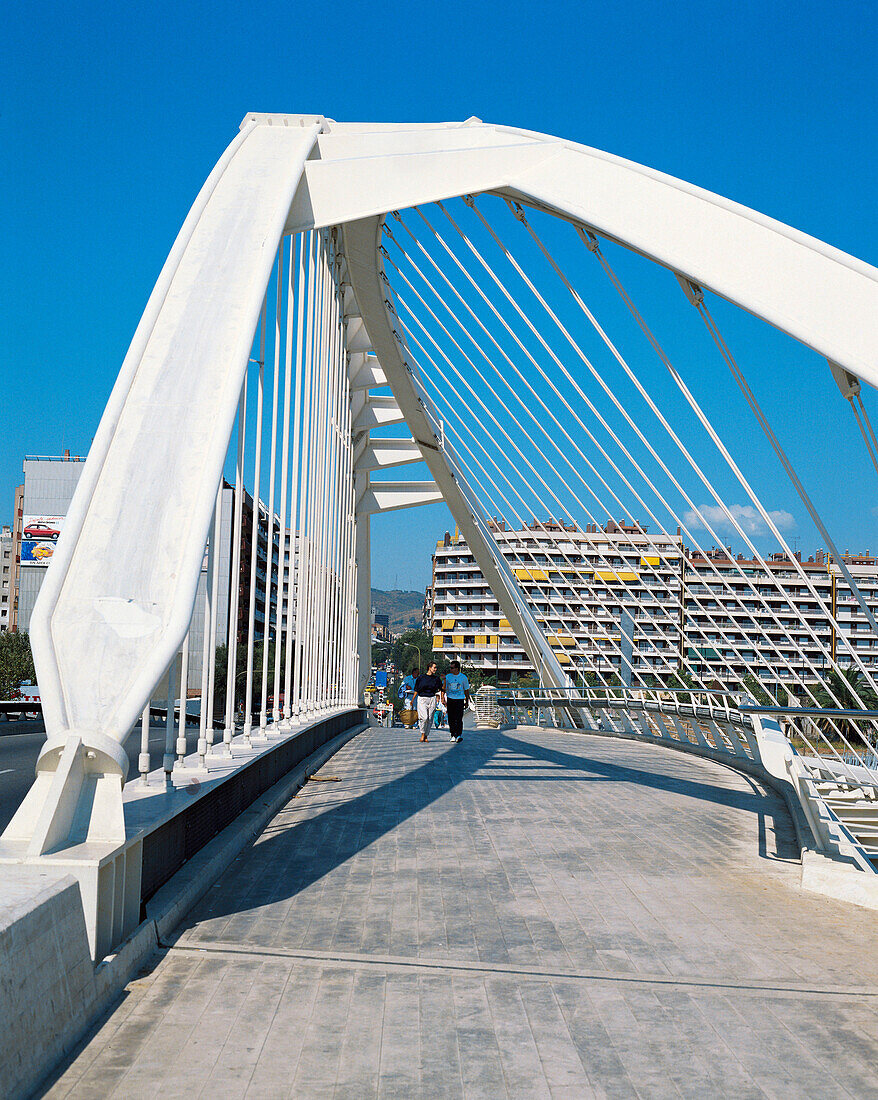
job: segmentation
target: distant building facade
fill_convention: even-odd
[[[845,667],[857,658],[867,667],[878,666],[878,646],[863,612],[838,567],[820,550],[807,561],[776,553],[762,563],[722,548],[702,553],[687,550],[679,536],[651,535],[641,526],[610,521],[605,526],[587,525],[585,530],[553,521],[513,530],[494,522],[492,533],[560,662],[575,673],[621,674],[627,638],[634,674],[662,681],[682,666],[705,678],[736,686],[750,673],[768,684],[813,678],[813,670],[830,665],[822,649]],[[503,681],[534,674],[528,656],[511,629],[463,538],[446,534],[434,552],[432,582],[425,600],[425,628],[432,631],[434,653],[457,659]],[[845,563],[873,614],[878,615],[878,562],[868,554],[844,553]]]
[[[0,531],[0,583],[0,632],[9,630],[11,622],[11,611],[14,593],[13,584],[14,561],[15,551],[11,525],[3,525]]]
[[[32,612],[54,550],[54,544],[66,516],[85,461],[68,453],[58,458],[26,458],[24,462],[24,484],[16,493],[15,523],[10,534],[9,587],[10,628],[29,631]],[[233,554],[232,549],[235,489],[224,482],[220,497],[217,575],[217,612],[213,646],[225,645],[229,635],[230,613],[239,644],[247,644],[252,563],[253,498],[245,492],[242,504],[241,542],[237,583],[238,599],[236,612],[231,603]],[[271,554],[268,547],[268,511],[260,501],[257,523],[257,556],[255,574],[254,630],[257,640],[263,639],[267,606],[269,610],[268,639],[274,638],[281,543],[288,564],[292,540],[288,534],[282,540],[276,516],[273,525]],[[189,654],[188,692],[194,694],[200,693],[204,650],[204,622],[207,586],[207,554],[197,589],[188,642]],[[297,584],[297,556],[294,551],[292,583]],[[285,609],[289,586],[285,583],[282,596]]]
[[[422,610],[422,629],[428,632],[431,632],[433,621],[433,592],[432,585],[428,585],[425,590],[424,600]]]
[[[19,587],[19,573],[21,546],[21,537],[23,522],[23,505],[24,485],[16,487],[15,493],[12,532],[12,551],[10,581],[9,629],[12,633],[18,630]]]

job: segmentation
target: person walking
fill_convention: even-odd
[[[407,708],[411,707],[411,698],[414,692],[415,678],[413,674],[414,670],[406,675],[401,684],[401,690],[404,706]]]
[[[451,741],[456,743],[462,740],[464,710],[470,703],[470,686],[467,676],[461,672],[461,667],[459,661],[451,661],[449,673],[445,677],[444,693]]]
[[[438,695],[443,689],[442,679],[438,674],[436,662],[431,662],[426,673],[418,676],[415,682],[412,705],[417,711],[418,724],[421,731],[420,741],[426,743],[436,707]]]

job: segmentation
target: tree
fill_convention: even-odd
[[[225,712],[227,680],[228,648],[223,644],[216,648],[213,712],[215,721],[222,721]],[[236,670],[235,675],[236,709],[244,703],[246,688],[247,646],[239,643],[236,650]],[[261,707],[261,693],[263,658],[263,641],[257,641],[254,646],[253,655],[253,704],[255,708]],[[268,699],[272,700],[274,688],[274,668],[276,644],[270,641],[268,656]]]
[[[7,700],[15,697],[22,683],[29,681],[34,682],[36,677],[28,634],[3,631],[0,635],[0,698]]]
[[[675,697],[678,702],[685,704],[692,704],[692,696],[685,693],[695,687],[694,678],[690,672],[680,665],[670,677],[667,683],[667,687],[675,692]]]
[[[770,706],[775,705],[774,701],[756,676],[752,672],[748,672],[744,677],[741,685],[743,690],[757,705],[764,706]]]
[[[441,673],[447,669],[448,662],[440,655],[434,655],[432,647],[432,635],[423,629],[411,629],[401,634],[393,640],[389,652],[389,656],[396,668],[401,670],[425,672],[431,661],[436,660]]]
[[[858,668],[851,667],[840,672],[831,669],[826,676],[826,682],[814,691],[815,705],[826,710],[878,710],[878,695]],[[854,745],[861,740],[869,744],[862,734],[863,724],[855,719],[827,715],[815,721],[830,741],[839,737],[839,731]]]

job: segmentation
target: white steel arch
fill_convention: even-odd
[[[639,165],[567,141],[472,120],[433,126],[341,124],[316,116],[249,115],[197,198],[147,306],[100,425],[31,626],[48,727],[119,738],[131,728],[150,688],[179,647],[185,629],[243,371],[277,243],[282,232],[342,224],[351,254],[350,276],[369,340],[381,343],[398,401],[416,415],[386,335],[392,328],[376,294],[375,218],[392,209],[486,189],[525,198],[621,242],[774,324],[864,380],[878,383],[878,272],[871,266],[738,204]],[[134,501],[125,490],[135,469],[140,483],[154,488]],[[155,552],[147,558],[131,553],[148,535]],[[423,454],[435,475],[443,468],[428,447]],[[94,656],[90,673],[78,658],[83,647]]]

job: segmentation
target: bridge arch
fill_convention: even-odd
[[[460,196],[491,194],[559,217],[576,225],[589,241],[613,240],[671,271],[692,299],[709,290],[783,331],[828,359],[845,387],[859,380],[878,386],[878,270],[859,260],[727,199],[634,163],[561,139],[474,120],[434,125],[344,124],[318,116],[249,115],[207,180],[177,238],[145,310],[99,426],[32,620],[31,635],[49,737],[38,764],[38,780],[6,834],[36,857],[70,839],[78,815],[101,815],[100,837],[110,842],[125,836],[120,797],[128,766],[121,746],[187,635],[224,464],[273,271],[278,270],[277,327],[281,332],[281,264],[274,261],[287,236],[330,231],[312,251],[287,252],[290,295],[294,284],[293,253],[314,278],[322,314],[309,348],[287,348],[287,405],[292,355],[332,356],[325,382],[345,391],[338,418],[324,405],[322,431],[344,434],[346,451],[332,468],[337,481],[331,541],[341,569],[330,579],[351,603],[352,616],[334,609],[339,640],[359,653],[359,668],[332,687],[334,703],[355,706],[369,665],[369,516],[379,510],[444,499],[544,687],[562,694],[574,685],[492,536],[488,515],[448,442],[399,329],[382,259],[381,232],[387,213]],[[737,745],[751,761],[761,752],[710,713],[706,733],[686,716],[694,747]],[[370,481],[370,469],[424,461],[434,482],[389,484]],[[375,440],[372,427],[405,421],[412,440]],[[644,718],[643,736],[673,736],[664,716]],[[787,746],[780,744],[775,772],[788,771]],[[284,315],[289,339],[296,324],[291,304]],[[381,386],[394,394],[371,401],[368,390]],[[287,676],[289,680],[291,624],[287,605]],[[227,704],[226,734],[233,725],[232,706]]]

